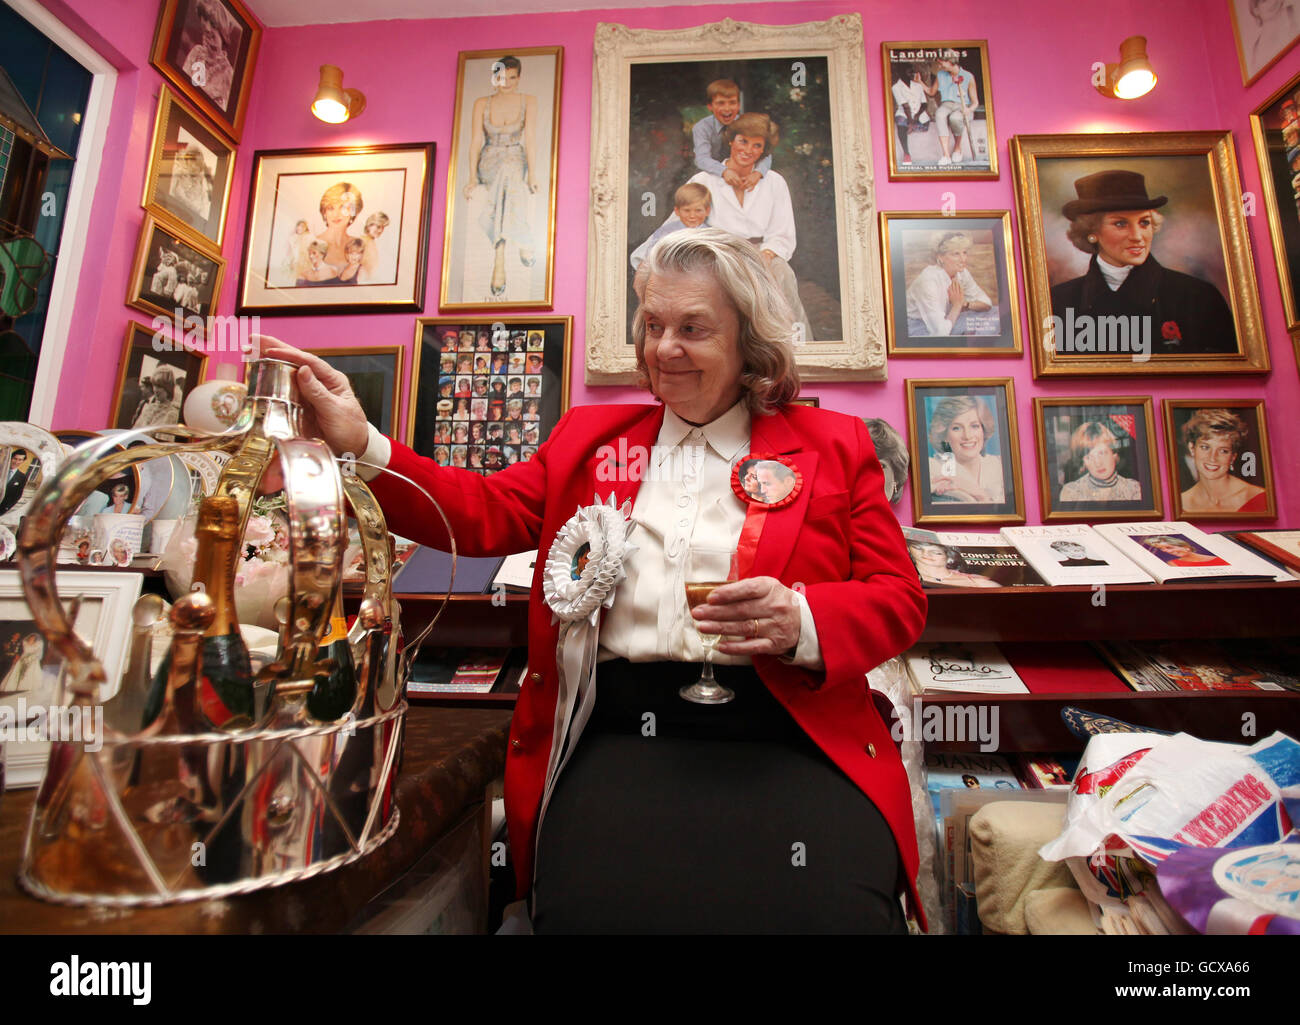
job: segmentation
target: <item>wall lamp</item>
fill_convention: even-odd
[[[340,124],[360,115],[365,110],[366,102],[365,95],[356,89],[343,89],[342,85],[343,73],[339,67],[331,65],[323,65],[320,69],[320,77],[318,89],[310,108],[313,115],[322,121],[333,124]]]
[[[1131,36],[1121,43],[1119,48],[1120,60],[1118,64],[1105,64],[1105,80],[1095,86],[1104,96],[1122,99],[1134,99],[1147,93],[1156,85],[1157,77],[1148,59],[1146,49],[1147,39],[1143,36]]]

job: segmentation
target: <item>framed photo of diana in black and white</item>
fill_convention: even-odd
[[[1015,136],[1009,145],[1017,195],[1035,376],[1211,374],[1266,372],[1270,365],[1244,213],[1234,144],[1230,131]]]
[[[1082,520],[1088,521],[1161,519],[1163,512],[1152,399],[1148,397],[1034,398],[1034,413],[1043,522]]]
[[[200,333],[206,333],[207,319],[213,315],[215,299],[219,295],[226,264],[219,251],[169,229],[150,215],[145,215],[130,281],[127,305],[147,313],[182,322],[193,316],[204,325]]]
[[[236,149],[163,85],[160,95],[142,205],[150,213],[189,229],[214,246],[222,245]]]

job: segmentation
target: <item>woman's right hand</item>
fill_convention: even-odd
[[[954,278],[951,282],[948,291],[949,312],[950,316],[946,319],[955,320],[955,315],[960,313],[964,304],[964,295],[961,284]]]
[[[359,458],[368,446],[369,430],[365,413],[352,391],[347,377],[316,356],[297,349],[277,339],[264,338],[260,355],[264,358],[283,360],[299,366],[297,381],[303,406],[305,435],[322,438],[337,455],[351,454]]]

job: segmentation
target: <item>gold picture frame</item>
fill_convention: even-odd
[[[125,341],[114,390],[110,428],[128,430],[180,423],[185,400],[193,389],[204,380],[208,357],[200,351],[187,347],[181,338],[174,338],[164,331],[154,331],[134,320],[128,320]],[[171,394],[149,396],[141,387],[141,380],[160,366],[170,369]]]
[[[1294,21],[1295,9],[1292,4],[1275,4],[1267,21],[1255,14],[1256,0],[1225,0],[1231,14],[1235,42],[1244,86],[1251,85],[1283,57],[1300,39],[1300,33]],[[1248,20],[1253,20],[1257,23],[1251,26]],[[1283,21],[1282,14],[1290,15]]]
[[[1013,378],[975,379],[911,379],[905,380],[914,524],[918,525],[966,523],[1022,525],[1026,520]],[[955,453],[947,439],[951,430],[964,430],[978,426],[978,447],[967,460]],[[975,421],[967,423],[973,413]],[[971,470],[969,463],[979,464]]]
[[[1163,406],[1169,488],[1174,520],[1273,520],[1277,518],[1275,485],[1263,399],[1254,398],[1216,399],[1164,399]],[[1207,468],[1207,478],[1224,481],[1224,485],[1214,485],[1215,495],[1208,496],[1198,477],[1202,460]],[[1240,496],[1241,503],[1230,507],[1210,502],[1221,493],[1235,501]],[[1196,421],[1198,410],[1207,413],[1194,428],[1187,426]],[[1205,445],[1204,456],[1197,456],[1195,450]]]
[[[1241,189],[1231,132],[1201,132],[1015,136],[1009,143],[1020,221],[1034,377],[1252,373],[1267,372],[1270,364],[1247,229],[1240,201]],[[1169,204],[1167,218],[1183,217],[1174,243],[1164,251],[1152,238],[1166,212],[1145,227],[1145,250],[1140,258],[1125,257],[1141,276],[1128,279],[1124,299],[1112,301],[1095,263],[1098,257],[1081,250],[1090,235],[1073,244],[1066,233],[1074,223],[1065,214],[1103,213],[1098,196],[1106,192],[1131,205],[1139,202],[1127,188],[1141,190],[1140,211]],[[1160,250],[1172,266],[1164,267],[1151,253]]]
[[[165,85],[161,88],[141,206],[160,220],[192,233],[220,249],[223,240],[232,182],[235,148],[230,142],[214,130],[189,106]]]
[[[366,414],[367,421],[373,424],[384,434],[391,437],[402,437],[402,375],[405,347],[396,345],[325,348],[312,348],[304,350],[322,359],[335,369],[348,376],[350,386]]]
[[[147,213],[142,224],[130,277],[126,305],[176,324],[196,317],[194,324],[200,334],[206,335],[210,316],[214,315],[226,268],[226,262],[218,250],[187,232],[178,232]],[[192,294],[178,291],[188,283],[193,289]],[[162,256],[168,252],[175,258],[169,262]],[[162,304],[170,297],[169,305]]]
[[[417,317],[404,442],[416,451],[444,465],[460,466],[487,474],[531,457],[569,407],[573,317],[546,314],[503,317],[472,316]],[[474,465],[475,447],[482,465]],[[457,394],[463,384],[466,395]],[[458,462],[458,447],[464,450]],[[495,463],[491,449],[497,449]]]
[[[886,41],[881,46],[890,181],[929,180],[985,180],[998,178],[998,150],[993,109],[987,40],[926,41],[922,42]],[[955,56],[956,75],[969,75],[975,86],[975,103],[967,115],[962,105],[951,109],[962,115],[963,133],[951,137],[957,142],[953,149],[961,159],[944,164],[939,159],[913,158],[910,144],[900,160],[899,118],[901,104],[894,88],[901,73],[906,76],[904,88],[913,88],[911,72],[936,74],[938,61]],[[925,95],[926,85],[919,82],[924,110],[906,110],[901,128],[910,140],[914,129],[920,143],[935,140],[934,146],[923,146],[927,154],[934,148],[943,156],[938,129],[938,116],[949,116],[936,96]],[[959,91],[969,86],[958,82]]]
[[[1296,197],[1297,186],[1292,184],[1300,175],[1300,75],[1299,73],[1253,111],[1249,119],[1262,182],[1265,205],[1287,327],[1297,345],[1297,358],[1300,362],[1300,198]]]
[[[163,0],[149,62],[233,142],[239,142],[250,99],[251,85],[263,29],[257,19],[239,0]],[[212,9],[217,9],[224,26],[209,25]],[[209,52],[210,36],[218,52]]]
[[[795,350],[802,380],[885,380],[887,373],[869,109],[861,15],[852,12],[823,21],[775,26],[725,20],[674,30],[637,29],[618,24],[598,24],[595,37],[588,258],[585,380],[588,385],[636,383],[636,357],[630,335],[633,305],[631,257],[671,216],[676,189],[701,172],[681,128],[711,119],[706,90],[711,81],[734,80],[748,113],[768,113],[778,126],[777,159],[785,162],[774,205],[789,211],[774,219],[797,226],[789,263],[801,298],[811,283],[821,302],[805,304],[810,326]],[[815,325],[823,323],[833,326],[824,337]]]
[[[451,156],[449,160],[444,240],[439,308],[445,311],[495,309],[552,309],[553,297],[558,151],[563,60],[563,46],[461,51],[458,58]],[[506,154],[493,162],[491,183],[483,180],[486,141],[477,126],[491,115],[493,98],[508,90],[522,95],[523,137],[516,145],[493,146]],[[517,146],[524,149],[522,171],[515,166],[509,151]],[[540,181],[526,155],[530,146],[545,177]],[[544,231],[535,230],[538,213],[545,214]],[[525,247],[519,234],[531,231],[531,247]],[[491,233],[482,229],[483,218],[493,225]],[[520,181],[517,173],[533,176]],[[529,205],[531,218],[522,216]]]
[[[1023,356],[1015,254],[1009,210],[973,210],[944,214],[940,211],[885,211],[880,213],[885,292],[886,328],[889,356]],[[928,266],[938,263],[932,247],[950,233],[965,234],[971,241],[964,269],[970,272],[973,284],[993,300],[990,310],[964,312],[957,318],[970,326],[970,333],[946,335],[917,334],[913,345],[912,324],[908,315],[907,293]]]
[[[1159,468],[1153,399],[1149,396],[1123,396],[1051,397],[1035,396],[1033,406],[1038,475],[1042,522],[1159,520],[1163,517],[1163,498]],[[1099,448],[1114,453],[1111,471],[1098,486],[1089,461],[1106,456],[1091,454]]]

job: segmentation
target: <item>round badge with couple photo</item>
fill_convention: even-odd
[[[787,458],[772,454],[758,454],[752,453],[741,458],[734,466],[731,481],[732,490],[741,501],[749,505],[758,505],[770,510],[782,508],[793,503],[802,487],[802,475],[793,462]]]

